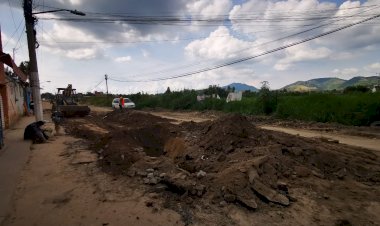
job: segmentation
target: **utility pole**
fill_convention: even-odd
[[[43,120],[43,113],[41,97],[40,90],[40,86],[37,61],[36,53],[35,48],[36,50],[36,32],[34,28],[36,19],[32,13],[32,0],[24,0],[23,5],[25,21],[26,25],[26,29],[28,45],[29,56],[30,74],[30,78],[29,78],[32,90],[33,99],[34,105],[34,113],[37,122]]]
[[[108,84],[107,79],[108,81],[108,76],[109,75],[105,74],[106,88],[107,91],[106,92],[108,98]]]
[[[26,25],[25,24],[26,29],[28,46],[29,55],[30,75],[29,79],[31,84],[34,106],[34,113],[37,121],[43,120],[43,113],[41,97],[40,90],[40,84],[38,70],[37,60],[36,53],[35,49],[38,48],[38,43],[36,42],[36,38],[35,23],[37,20],[33,15],[37,14],[58,12],[65,11],[69,12],[73,14],[81,16],[85,16],[86,14],[80,11],[74,10],[62,9],[58,9],[40,12],[32,12],[33,0],[23,0],[23,5],[25,21]]]
[[[16,62],[15,57],[15,50],[17,49],[13,48],[12,47],[13,53],[13,61]]]

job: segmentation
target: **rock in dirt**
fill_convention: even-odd
[[[97,155],[88,151],[89,152],[82,151],[78,153],[74,156],[74,157],[71,162],[71,164],[84,164],[91,163],[97,161]]]
[[[206,176],[206,172],[205,172],[201,170],[200,171],[196,173],[197,178],[202,178]]]
[[[278,189],[286,193],[288,193],[288,187],[286,182],[282,181],[278,181],[277,184]]]
[[[250,209],[255,209],[257,208],[257,204],[255,200],[255,197],[252,192],[248,191],[242,191],[237,195],[236,199],[241,203]]]
[[[236,200],[236,196],[233,194],[231,194],[227,193],[226,195],[225,193],[223,197],[226,202],[230,202],[230,203],[235,201]]]
[[[300,166],[295,166],[294,170],[298,177],[308,177],[311,173],[310,169],[306,168],[308,167]]]
[[[259,181],[255,179],[254,183],[251,184],[251,188],[261,196],[267,200],[271,202],[280,204],[286,206],[290,205],[289,204],[289,199],[285,196],[283,195],[278,193],[272,189],[268,187]]]
[[[259,176],[257,170],[253,168],[252,168],[248,171],[248,175],[249,181],[252,185],[254,183],[255,179],[259,178]]]
[[[154,178],[149,178],[149,184],[154,185],[158,183],[159,182],[156,178],[152,177]]]
[[[346,168],[343,168],[341,169],[337,172],[335,174],[338,178],[339,179],[344,179],[345,175],[346,177],[347,172]]]
[[[146,169],[146,172],[151,173],[155,172],[154,171],[154,169],[150,168]]]
[[[129,169],[127,173],[128,176],[130,177],[134,177],[136,174],[136,170],[134,169]]]

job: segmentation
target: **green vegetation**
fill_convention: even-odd
[[[371,122],[380,120],[380,93],[356,93],[344,94],[322,93],[312,93],[307,95],[297,96],[282,96],[279,101],[275,114],[278,117],[288,119],[296,119],[309,121],[326,122],[335,122],[348,125],[369,125]]]
[[[153,108],[162,108],[172,110],[195,110],[199,111],[210,110],[214,110],[226,112],[240,113],[248,115],[271,115],[275,117],[286,119],[295,119],[308,121],[327,122],[335,122],[348,125],[368,125],[374,121],[380,121],[380,93],[371,93],[362,87],[354,87],[346,88],[345,92],[335,92],[337,91],[325,92],[298,93],[282,91],[270,91],[268,84],[264,82],[259,92],[244,92],[242,101],[239,101],[226,103],[225,99],[227,92],[219,87],[211,86],[201,92],[206,95],[218,94],[222,99],[208,98],[202,101],[197,101],[197,96],[200,92],[193,90],[171,91],[169,87],[165,93],[156,95],[140,93],[125,96],[130,98],[136,105],[136,109]],[[84,99],[87,104],[101,106],[111,106],[111,102],[114,97],[118,97],[120,95],[108,96],[88,96]]]

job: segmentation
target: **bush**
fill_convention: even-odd
[[[333,94],[312,93],[304,96],[287,96],[280,99],[275,115],[281,118],[297,119],[301,120],[323,122],[335,122],[348,125],[368,125],[372,122],[380,119],[380,94],[364,93],[356,93],[339,95]]]

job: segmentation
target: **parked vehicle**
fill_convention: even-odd
[[[124,104],[123,108],[135,108],[135,103],[133,102],[128,98],[124,98]],[[119,98],[114,98],[112,102],[112,108],[116,109],[119,108]]]

